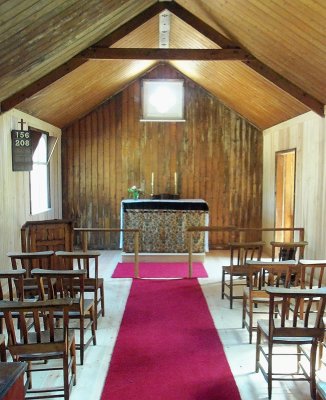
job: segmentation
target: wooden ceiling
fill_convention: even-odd
[[[213,0],[183,0],[160,2],[148,0],[8,0],[0,2],[0,99],[2,112],[14,107],[60,127],[68,125],[128,85],[133,80],[163,60],[203,87],[260,129],[264,129],[310,110],[322,115],[326,98],[326,5],[324,0]],[[159,37],[159,12],[167,8],[172,12],[170,40],[170,50],[157,52]],[[190,49],[209,49],[197,51]]]

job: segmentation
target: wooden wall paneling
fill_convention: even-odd
[[[125,120],[127,124],[125,128],[126,130],[127,140],[129,144],[127,162],[128,160],[128,176],[132,176],[132,184],[136,185],[137,187],[141,187],[140,173],[139,166],[139,143],[137,143],[138,136],[136,131],[134,128],[134,85],[129,85],[125,91],[127,111]],[[124,191],[127,195],[127,186]]]
[[[79,226],[80,220],[80,173],[81,169],[80,154],[81,154],[80,149],[80,134],[79,130],[78,123],[75,122],[72,127],[72,132],[74,144],[74,148],[72,156],[74,161],[73,170],[73,179],[74,179],[72,191],[73,191],[73,212],[75,216],[76,226]],[[79,244],[81,239],[79,238]]]
[[[215,144],[217,140],[217,131],[218,127],[217,123],[218,119],[218,115],[216,113],[216,109],[212,110],[213,111],[209,115],[211,129],[209,130],[207,146],[207,169],[205,178],[207,183],[206,186],[206,190],[207,196],[206,200],[210,208],[210,221],[213,215],[215,218],[215,207],[211,207],[211,204],[217,204],[217,201],[213,202],[213,197],[217,195],[216,191],[215,180],[211,175],[211,171],[215,170],[215,166],[218,162],[218,152],[213,151]],[[210,232],[209,235],[209,239],[211,243],[215,236],[215,235]]]
[[[103,217],[103,227],[110,227],[111,222],[112,218],[112,213],[111,208],[113,204],[113,200],[111,196],[110,188],[111,184],[110,170],[115,170],[115,165],[110,163],[115,160],[111,160],[111,154],[110,137],[114,139],[114,136],[107,133],[111,131],[110,124],[111,123],[109,113],[109,109],[106,104],[101,105],[99,110],[101,114],[102,125],[103,145],[103,191],[102,195]],[[110,248],[111,235],[107,233],[103,233],[104,241],[104,248]],[[112,180],[112,187],[114,183]],[[117,172],[113,175],[117,175]],[[113,155],[115,153],[112,151]]]
[[[171,143],[168,148],[167,140],[170,136],[170,132],[171,124],[175,123],[170,123],[166,124],[158,123],[159,132],[158,153],[160,148],[163,154],[161,156],[161,160],[159,163],[159,168],[161,179],[160,177],[161,183],[161,188],[162,192],[169,192],[168,186],[169,184],[171,171],[170,168],[170,153],[169,149],[171,149]],[[175,152],[175,149],[171,150]]]
[[[74,179],[74,164],[76,155],[78,155],[78,151],[76,151],[75,145],[75,141],[73,135],[73,131],[72,127],[70,127],[69,134],[67,138],[66,144],[68,148],[68,154],[69,160],[70,160],[74,161],[72,162],[69,161],[66,167],[67,169],[68,175],[66,191],[66,197],[68,204],[72,205],[71,213],[74,218],[75,215],[75,209],[74,204],[75,206],[74,197],[74,188],[75,184]]]
[[[179,147],[177,141],[177,125],[179,124],[173,123],[175,124],[171,124],[169,136],[168,140],[170,145],[166,146],[176,150],[170,152],[170,175],[168,191],[170,193],[174,193],[178,194],[179,193],[178,186],[178,181],[180,180],[180,176],[182,171],[180,166],[177,163],[177,159],[176,154],[177,156]],[[177,174],[177,188],[175,188],[175,171]]]
[[[67,182],[68,176],[66,173],[62,173],[62,197],[63,213],[63,217],[67,219],[67,217],[66,213],[70,212],[71,208],[71,205],[67,204]],[[69,126],[66,131],[66,133],[62,138],[62,143],[66,150],[62,152],[61,158],[62,170],[66,167],[68,162],[67,160],[68,156],[67,145],[66,146],[67,141],[67,137],[69,130],[68,132]]]
[[[98,192],[100,183],[98,180],[98,160],[100,156],[101,150],[98,145],[100,139],[99,136],[98,127],[97,114],[96,110],[90,114],[91,134],[91,165],[90,163],[91,171],[91,184],[92,218],[92,227],[98,227],[99,221],[98,195]],[[98,246],[99,244],[100,237],[98,233],[92,235],[91,240],[93,240],[93,247]]]
[[[128,196],[127,188],[134,184],[143,187],[149,198],[151,190],[151,175],[154,171],[154,193],[174,192],[174,171],[178,172],[178,189],[182,198],[203,198],[208,201],[211,209],[210,218],[210,225],[227,226],[231,224],[248,226],[251,218],[253,226],[261,226],[261,188],[261,172],[262,148],[260,144],[262,140],[260,132],[201,88],[186,79],[186,123],[140,122],[140,92],[141,88],[140,79],[80,120],[77,126],[79,130],[79,146],[74,142],[74,151],[80,152],[80,198],[81,226],[88,227],[104,223],[108,227],[120,227],[120,200]],[[184,77],[166,66],[161,66],[149,73],[147,77]],[[112,236],[109,240],[90,241],[90,246],[118,247],[119,239]],[[215,233],[210,236],[211,244],[227,243],[230,238],[228,233]],[[67,128],[65,134],[76,137],[76,133]],[[77,204],[66,205],[74,210]],[[65,157],[68,163],[73,158]],[[65,173],[71,169],[65,167]]]
[[[182,124],[177,124],[176,127],[176,150],[175,154],[177,170],[178,172],[178,194],[180,194],[181,196],[182,190],[181,190],[183,182],[186,178],[184,176],[184,169],[182,164],[181,161],[180,155],[182,151],[182,144],[183,136],[185,132],[185,127],[186,123]]]
[[[189,178],[192,174],[192,165],[191,161],[188,156],[188,155],[192,153],[191,142],[191,136],[189,133],[192,131],[191,126],[193,121],[192,114],[192,109],[191,105],[195,98],[190,96],[190,90],[185,90],[185,100],[186,108],[185,112],[186,118],[186,122],[184,126],[184,130],[183,132],[181,149],[180,154],[180,158],[182,161],[183,174],[182,189],[181,194],[182,192],[182,197],[189,198],[189,191],[188,187],[189,183]]]
[[[278,151],[296,148],[296,176],[294,225],[305,227],[305,239],[309,243],[305,251],[305,257],[312,259],[325,259],[325,250],[326,232],[324,228],[326,221],[326,188],[326,172],[325,168],[326,152],[326,128],[325,119],[320,117],[313,113],[309,112],[290,121],[285,122],[269,129],[264,132],[264,162],[263,193],[263,222],[265,226],[274,222],[275,199],[274,193],[275,187],[275,152]],[[265,234],[263,239],[269,242],[273,238]]]
[[[139,123],[138,125],[140,145],[140,154],[141,156],[140,161],[140,165],[144,182],[144,192],[141,196],[145,198],[149,198],[151,194],[151,188],[152,190],[151,184],[153,167],[152,160],[152,139],[148,132],[146,128],[146,123]],[[139,95],[138,95],[136,104],[137,104],[139,108]],[[140,84],[138,88],[140,94]],[[139,119],[139,113],[137,117]]]
[[[80,120],[79,124],[80,148],[79,153],[80,151],[80,175],[78,180],[80,185],[79,196],[80,196],[79,203],[79,210],[80,214],[78,217],[79,225],[77,222],[77,226],[82,227],[87,227],[86,201],[86,171],[87,167],[86,162],[86,118]]]
[[[91,114],[86,116],[85,121],[86,125],[85,126],[85,164],[86,168],[85,173],[85,201],[84,206],[86,218],[86,221],[84,226],[88,227],[92,226],[92,209],[93,205],[92,188],[92,181],[91,183],[92,175],[92,156],[91,152],[92,148],[91,139],[92,141],[91,124]],[[92,234],[89,239],[90,243],[90,246],[93,246],[94,240]]]
[[[16,110],[11,110],[0,115],[0,157],[1,161],[0,176],[0,235],[1,239],[0,244],[0,268],[6,268],[8,265],[8,258],[6,254],[11,251],[21,251],[21,247],[20,228],[26,221],[31,220],[37,221],[42,219],[61,218],[61,205],[58,200],[61,202],[62,195],[61,184],[61,163],[60,152],[61,130],[36,118]],[[50,133],[50,135],[57,136],[59,139],[50,162],[51,200],[51,209],[46,212],[35,215],[30,214],[29,172],[12,172],[11,147],[11,129],[17,129],[17,123],[21,118],[31,126]]]
[[[115,99],[116,103],[115,112],[116,123],[115,126],[116,138],[117,162],[117,166],[116,170],[120,172],[120,176],[117,176],[116,181],[115,207],[116,222],[118,223],[120,220],[120,203],[122,199],[126,196],[125,191],[128,186],[127,177],[124,172],[123,165],[123,159],[125,156],[123,153],[124,147],[123,149],[124,144],[122,134],[122,121],[123,117],[122,100],[122,95],[118,94]]]
[[[121,179],[122,172],[121,167],[121,162],[119,162],[121,154],[120,149],[121,145],[121,141],[116,128],[116,106],[115,102],[116,98],[113,98],[109,104],[113,103],[111,107],[105,107],[105,115],[109,117],[108,129],[105,136],[108,137],[107,143],[109,147],[109,164],[105,165],[106,173],[106,184],[108,185],[109,191],[107,192],[109,200],[108,207],[109,208],[110,218],[108,227],[118,227],[119,208],[119,202],[118,183]],[[110,245],[115,239],[115,235],[114,237],[109,237]],[[117,171],[114,173],[111,171]]]
[[[105,208],[103,192],[104,186],[104,145],[103,118],[102,107],[96,110],[97,121],[98,143],[97,173],[98,186],[97,190],[98,194],[98,227],[105,227]],[[105,239],[105,235],[99,233],[98,239],[98,243],[100,248],[104,248]]]

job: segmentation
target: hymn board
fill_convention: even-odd
[[[33,150],[31,137],[31,133],[23,129],[23,125],[27,123],[22,120],[18,123],[21,129],[19,130],[11,130],[12,148],[12,171],[31,171],[33,168]]]

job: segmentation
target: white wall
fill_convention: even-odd
[[[305,227],[305,239],[309,243],[305,252],[305,258],[326,259],[326,125],[325,120],[311,111],[298,117],[285,122],[264,131],[263,178],[263,227],[274,227],[275,193],[275,152],[283,150],[296,148],[296,178],[295,201],[295,227]],[[263,239],[268,243],[273,239],[270,235],[266,234]]]
[[[58,128],[17,110],[13,109],[1,115],[0,116],[0,206],[0,269],[4,269],[9,266],[7,252],[12,251],[21,251],[20,232],[21,226],[27,221],[60,218],[62,217],[61,174],[61,130]],[[52,136],[58,137],[59,139],[50,162],[51,202],[51,209],[47,212],[35,215],[30,214],[29,172],[12,172],[11,130],[20,128],[17,123],[21,118],[28,123],[24,127],[31,126],[46,131]]]

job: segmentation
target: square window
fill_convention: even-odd
[[[184,80],[169,79],[167,80],[142,80],[142,91],[143,121],[184,121]]]

